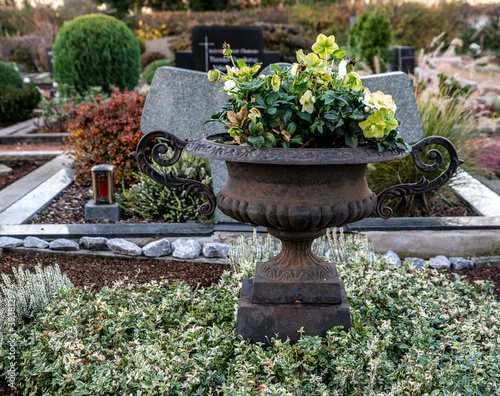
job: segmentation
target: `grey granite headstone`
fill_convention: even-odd
[[[156,130],[165,130],[174,134],[180,138],[190,140],[202,136],[226,131],[221,123],[202,124],[219,111],[229,98],[227,94],[216,92],[224,83],[215,83],[208,81],[207,73],[171,67],[160,67],[156,72],[143,111],[141,122],[141,128],[144,134]],[[373,93],[380,89],[386,94],[392,95],[398,107],[396,114],[401,123],[399,130],[405,140],[410,143],[418,141],[422,136],[422,129],[418,109],[411,82],[407,74],[399,72],[362,77],[363,82]],[[226,184],[227,172],[224,162],[210,160],[214,192],[217,194]],[[217,211],[217,222],[233,222],[234,220]]]
[[[410,144],[416,142],[422,138],[423,134],[419,111],[414,92],[411,80],[407,74],[402,72],[394,72],[390,73],[378,74],[361,77],[363,83],[372,93],[379,90],[383,92],[387,95],[391,95],[397,106],[395,116],[399,119],[400,123],[398,130],[405,141]]]
[[[165,130],[182,139],[191,140],[206,135],[227,132],[221,123],[211,123],[203,125],[204,122],[210,119],[212,115],[220,111],[229,98],[226,93],[217,93],[218,89],[222,87],[224,83],[214,83],[209,81],[205,72],[201,72],[171,67],[159,67],[156,72],[149,91],[143,111],[141,122],[141,129],[144,134],[156,130]],[[225,186],[227,178],[227,170],[223,161],[209,160],[212,174],[213,188],[216,194]],[[216,217],[218,222],[235,222],[217,209]]]

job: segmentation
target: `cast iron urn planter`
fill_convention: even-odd
[[[163,185],[201,193],[208,201],[199,208],[202,214],[211,216],[216,206],[225,214],[241,222],[267,227],[268,232],[282,242],[282,250],[278,255],[256,265],[255,278],[243,280],[238,309],[236,331],[253,342],[267,343],[274,336],[296,342],[301,335],[297,332],[302,326],[304,335],[325,335],[333,326],[342,326],[347,331],[350,327],[350,313],[345,289],[333,262],[328,262],[315,255],[311,249],[313,241],[324,234],[329,227],[339,227],[367,217],[376,209],[381,217],[389,218],[393,211],[386,205],[390,197],[429,191],[443,185],[453,174],[461,163],[453,146],[447,139],[440,137],[425,138],[413,146],[411,152],[418,167],[427,172],[438,170],[443,162],[443,155],[438,150],[430,150],[426,156],[435,162],[429,166],[421,161],[421,152],[430,144],[442,145],[450,154],[450,162],[447,169],[433,181],[422,178],[418,183],[393,186],[377,196],[368,187],[365,174],[368,163],[395,160],[411,154],[403,148],[380,151],[369,147],[289,149],[279,148],[263,148],[256,150],[250,147],[221,143],[231,139],[226,133],[185,141],[166,131],[152,131],[142,138],[134,155],[144,173]],[[158,172],[150,165],[147,152],[156,163],[165,166],[173,165],[179,158],[183,150],[195,156],[225,161],[228,172],[227,185],[215,196],[210,188],[197,181],[176,178],[170,172],[165,175]],[[165,156],[170,146],[174,154],[166,160]]]

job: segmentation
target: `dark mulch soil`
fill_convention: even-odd
[[[10,165],[8,166],[12,168],[12,172],[6,175],[0,176],[0,190],[1,190],[11,184],[30,173],[39,167],[39,165],[32,163],[25,164],[21,164]]]
[[[494,293],[500,301],[500,267],[494,267],[490,268],[479,268],[459,270],[454,269],[452,270],[442,270],[449,275],[453,273],[466,277],[467,281],[472,284],[476,281],[485,280],[493,282],[494,289]]]
[[[97,224],[116,223],[108,220],[85,220],[85,206],[92,197],[90,189],[76,184],[72,184],[67,188],[46,208],[29,221],[30,224]],[[164,220],[144,219],[136,216],[132,213],[127,211],[122,211],[121,219],[117,223],[164,223]]]
[[[228,265],[198,262],[169,261],[154,259],[139,260],[129,259],[89,257],[49,256],[37,254],[29,255],[17,252],[5,252],[0,259],[0,273],[12,275],[12,266],[19,267],[33,272],[37,264],[44,266],[58,264],[62,272],[68,276],[74,286],[81,287],[95,285],[94,290],[102,288],[105,284],[111,285],[116,281],[126,278],[135,280],[140,284],[146,283],[153,280],[159,281],[163,278],[171,282],[183,280],[192,287],[203,286],[209,286],[217,282],[224,271],[229,269]]]
[[[115,223],[107,220],[85,220],[85,206],[92,196],[89,188],[73,184],[66,189],[46,208],[36,216],[28,223],[35,224],[66,224]],[[445,192],[437,195],[428,201],[428,210],[424,208],[419,210],[412,214],[395,211],[394,217],[435,217],[472,216],[477,215],[471,208],[452,193]],[[136,216],[130,212],[126,211],[122,211],[122,218],[116,223],[163,223],[165,220],[145,219]]]

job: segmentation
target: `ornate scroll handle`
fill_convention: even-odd
[[[438,136],[432,136],[423,139],[412,146],[411,153],[418,168],[425,172],[432,172],[440,168],[443,163],[443,156],[441,152],[435,149],[430,150],[427,154],[427,158],[431,160],[435,160],[435,162],[429,165],[424,163],[421,158],[421,154],[427,145],[436,144],[444,147],[448,152],[450,156],[450,162],[447,169],[439,176],[435,179],[430,181],[423,177],[416,183],[396,185],[387,189],[378,195],[377,211],[380,217],[387,219],[391,217],[393,213],[392,209],[387,205],[387,201],[393,197],[403,197],[411,194],[428,192],[442,186],[451,178],[458,168],[464,161],[458,158],[457,152],[454,146],[448,139]]]
[[[154,140],[159,139],[161,143],[156,143],[152,149],[151,156],[154,162],[163,166],[172,166],[180,159],[182,151],[189,142],[181,139],[170,133],[165,131],[153,131],[144,135],[137,146],[137,150],[131,154],[135,157],[142,171],[152,179],[157,182],[165,186],[184,190],[188,193],[194,192],[203,195],[207,201],[200,206],[199,211],[202,215],[209,216],[214,212],[216,205],[216,199],[213,190],[209,187],[200,182],[188,179],[177,178],[170,172],[163,174],[156,171],[146,157],[146,148],[152,144]],[[161,158],[159,154],[166,154],[169,147],[175,151],[170,159]]]

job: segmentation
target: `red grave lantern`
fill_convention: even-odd
[[[114,181],[114,177],[115,167],[112,165],[97,165],[91,168],[92,176],[93,198],[94,204],[113,204],[115,200]]]

